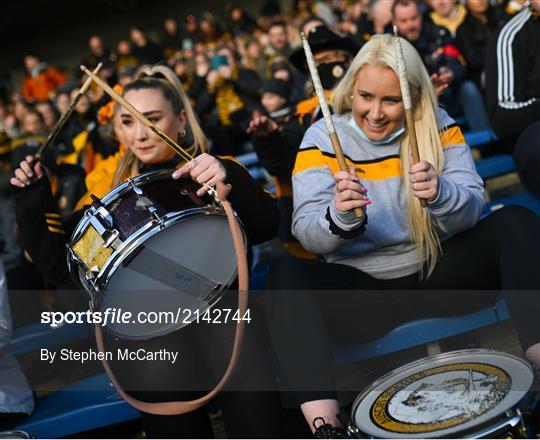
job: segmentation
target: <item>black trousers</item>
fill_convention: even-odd
[[[474,228],[454,236],[443,243],[443,254],[430,278],[421,280],[417,274],[392,280],[379,280],[350,266],[290,258],[271,268],[268,279],[267,313],[271,339],[282,370],[296,393],[300,403],[317,399],[336,398],[331,345],[345,345],[375,338],[382,335],[404,322],[424,317],[442,317],[460,314],[490,305],[501,291],[505,298],[521,343],[524,349],[540,341],[540,221],[532,212],[520,207],[509,207],[500,210],[480,221]]]
[[[221,378],[227,366],[232,348],[236,323],[231,320],[226,324],[193,323],[171,334],[142,341],[119,339],[106,332],[106,349],[115,351],[121,349],[156,351],[163,349],[179,352],[178,360],[175,364],[159,361],[114,361],[110,363],[121,385],[136,398],[150,402],[189,400],[200,397],[213,388]],[[233,377],[214,401],[222,410],[224,424],[229,438],[274,438],[280,436],[281,404],[268,351],[269,345],[264,312],[250,301],[250,311],[251,323],[246,325],[241,353]],[[207,409],[204,407],[190,413],[176,416],[160,416],[142,413],[144,430],[149,438],[210,438],[214,436]],[[229,292],[215,307],[236,309],[236,293]]]
[[[514,152],[514,157],[521,180],[528,190],[540,196],[540,175],[538,171],[540,167],[540,121],[530,125],[519,137],[516,144]]]

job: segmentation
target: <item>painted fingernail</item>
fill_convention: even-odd
[[[365,205],[369,205],[373,203],[372,202],[371,200],[367,200],[365,204]]]

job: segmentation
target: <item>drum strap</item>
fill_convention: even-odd
[[[103,365],[105,370],[119,394],[132,406],[142,412],[157,415],[175,415],[182,414],[196,410],[208,402],[220,392],[231,377],[240,353],[245,324],[244,320],[240,319],[237,322],[233,347],[227,368],[223,376],[215,388],[205,395],[197,399],[189,401],[182,401],[151,403],[142,401],[134,398],[124,391],[118,382],[104,355]],[[217,189],[219,198],[222,202],[223,208],[227,216],[236,254],[238,269],[238,300],[239,316],[244,316],[247,309],[248,299],[248,267],[243,235],[231,205],[226,199],[232,186],[220,184]],[[105,347],[101,325],[96,325],[96,334],[97,346],[100,352],[105,352]]]

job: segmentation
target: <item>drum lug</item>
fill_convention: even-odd
[[[119,236],[119,232],[115,229],[111,230],[106,230],[102,235],[103,240],[104,238],[104,242],[103,246],[106,248],[112,246]]]

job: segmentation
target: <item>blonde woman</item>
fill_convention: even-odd
[[[439,106],[428,75],[414,48],[406,40],[402,42],[412,96],[415,125],[422,162],[411,162],[411,140],[405,125],[405,115],[397,72],[393,36],[377,34],[360,50],[334,94],[334,121],[350,170],[340,172],[323,119],[312,125],[305,134],[297,156],[293,174],[294,210],[292,231],[306,249],[323,257],[325,262],[290,258],[270,270],[267,288],[274,290],[287,290],[286,294],[270,294],[267,307],[272,341],[285,375],[295,391],[306,420],[317,435],[325,433],[322,424],[340,427],[330,345],[357,342],[380,336],[403,322],[427,316],[449,316],[489,305],[494,296],[468,293],[436,294],[433,290],[503,291],[527,358],[540,364],[539,299],[536,295],[506,294],[512,289],[540,289],[538,246],[540,239],[540,222],[531,212],[519,207],[505,208],[480,221],[484,203],[482,179],[477,175],[470,151],[459,129]],[[403,294],[395,291],[431,289],[430,294]],[[361,219],[356,218],[353,208],[359,208],[365,213]],[[421,208],[420,199],[426,200],[427,208]]]
[[[255,244],[270,239],[277,231],[279,216],[274,200],[252,179],[247,171],[234,161],[218,158],[205,153],[206,138],[199,126],[179,81],[169,67],[158,66],[144,69],[133,82],[124,87],[124,98],[167,134],[189,149],[196,158],[184,164],[162,140],[118,105],[115,112],[121,128],[116,137],[127,146],[125,152],[102,162],[88,177],[89,192],[101,197],[119,183],[146,171],[170,168],[173,178],[190,177],[198,183],[212,186],[219,182],[230,183],[232,188],[229,198],[244,226],[250,243]],[[199,397],[213,387],[223,372],[221,368],[229,353],[234,327],[230,325],[201,325],[189,326],[169,334],[142,341],[134,341],[115,337],[105,328],[106,347],[113,353],[122,350],[156,352],[163,350],[180,353],[179,359],[173,363],[159,361],[123,361],[112,358],[111,366],[122,386],[135,397],[147,401],[165,401],[188,400]],[[83,213],[83,209],[76,212],[71,222],[63,223],[53,202],[47,177],[39,164],[32,167],[30,157],[21,163],[11,180],[17,203],[17,220],[23,245],[47,280],[64,288],[72,289],[67,268],[65,244],[71,234],[70,230]],[[259,321],[255,317],[244,340],[243,351],[233,378],[219,398],[223,411],[225,426],[229,437],[275,437],[279,435],[280,404],[272,371],[258,332]],[[179,416],[142,415],[145,432],[149,438],[203,438],[214,437],[207,412],[203,409]],[[229,304],[230,299],[227,295],[219,305]],[[199,196],[207,190],[201,185]],[[252,313],[258,314],[252,306]]]

